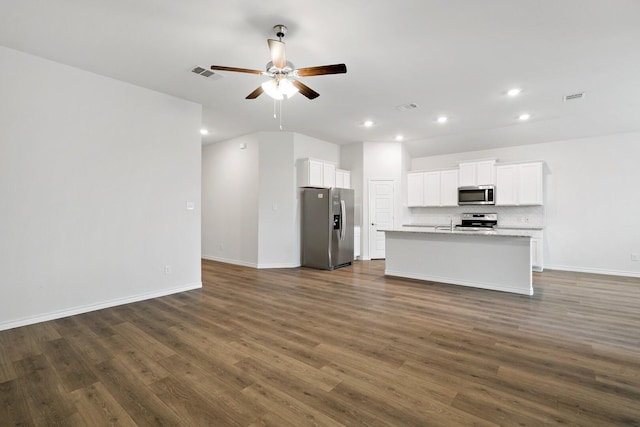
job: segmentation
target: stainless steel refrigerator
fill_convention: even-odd
[[[354,258],[354,191],[350,189],[330,188],[303,188],[302,199],[302,266],[332,270],[352,263]]]

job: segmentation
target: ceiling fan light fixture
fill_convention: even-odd
[[[262,87],[265,93],[274,99],[278,100],[282,100],[283,98],[283,94],[281,93],[275,80],[269,80],[269,81],[262,83],[261,88]]]
[[[279,84],[279,88],[281,92],[288,99],[295,95],[295,94],[299,92],[299,89],[293,85],[292,81],[286,78],[282,79],[280,79]]]
[[[276,100],[281,100],[286,97],[288,99],[295,95],[299,90],[293,84],[290,80],[285,78],[279,79],[272,79],[268,81],[263,83],[261,86],[266,94]]]

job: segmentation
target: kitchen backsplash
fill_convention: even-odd
[[[498,226],[503,227],[526,228],[544,228],[544,206],[519,206],[515,207],[511,206],[507,207],[485,206],[474,206],[456,207],[410,208],[409,213],[402,224],[440,225],[449,225],[452,218],[455,224],[461,224],[461,213],[498,213]]]

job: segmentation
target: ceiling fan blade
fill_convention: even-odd
[[[312,67],[302,68],[296,70],[298,76],[303,77],[322,75],[333,74],[337,74],[346,73],[347,69],[345,64],[335,64],[333,65],[329,65]]]
[[[295,80],[292,81],[292,82],[294,86],[298,89],[301,94],[309,99],[314,99],[318,97],[319,93],[315,92],[315,91],[299,81]]]
[[[264,73],[262,71],[250,69],[233,67],[220,66],[212,65],[210,68],[213,70],[236,72],[248,73],[260,75]]]
[[[261,95],[264,91],[261,85],[259,87],[249,94],[245,99],[254,99]]]
[[[275,67],[280,68],[285,68],[286,64],[285,44],[284,42],[271,39],[268,39],[268,45],[270,50],[272,61]]]

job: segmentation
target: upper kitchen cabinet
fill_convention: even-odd
[[[407,176],[407,203],[408,207],[417,207],[424,206],[424,172],[410,172]]]
[[[347,189],[351,188],[350,185],[350,171],[338,169],[336,169],[335,172],[335,187],[338,188],[343,188]]]
[[[508,206],[531,205],[543,205],[543,162],[529,162],[531,163],[509,164],[500,165],[496,166],[496,205]]]
[[[457,206],[458,169],[435,171],[421,172],[409,172],[407,178],[407,207],[434,207]]]
[[[313,159],[302,159],[298,168],[298,187],[336,187],[336,166],[334,163]]]
[[[464,162],[459,164],[459,186],[491,185],[495,184],[495,160],[482,160],[484,161]]]
[[[441,189],[441,193],[440,206],[458,206],[458,198],[459,176],[459,169],[453,169],[451,170],[447,170],[441,171],[441,183],[440,181]]]

